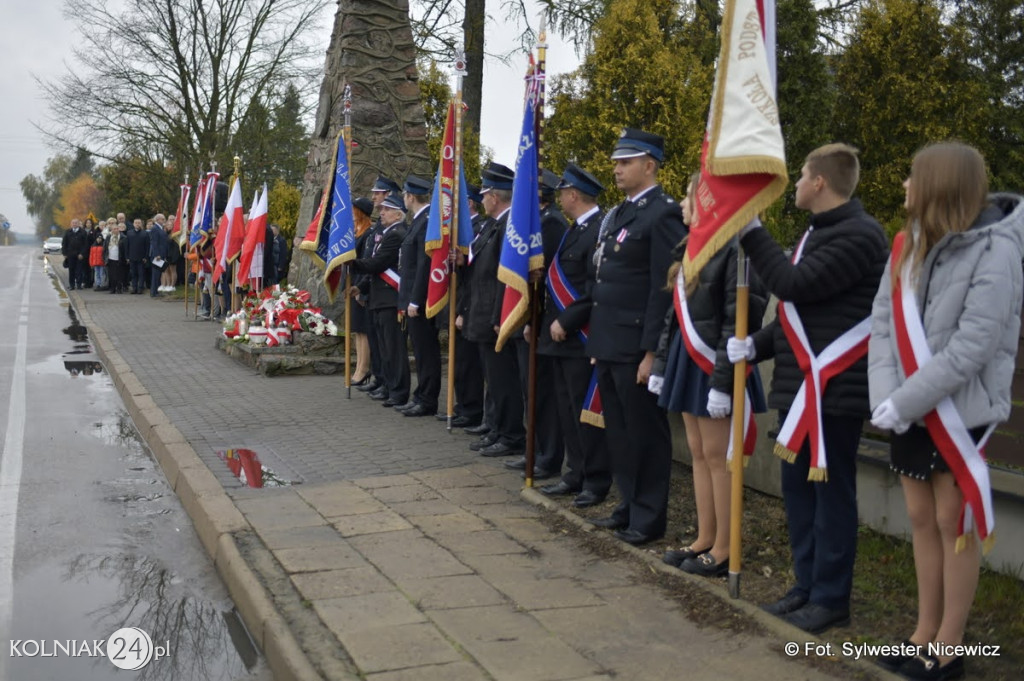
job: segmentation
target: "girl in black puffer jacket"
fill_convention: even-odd
[[[669,285],[674,291],[675,306],[669,309],[654,367],[651,389],[659,394],[659,406],[682,414],[693,462],[694,491],[698,520],[698,535],[688,547],[665,553],[664,561],[691,573],[709,576],[723,575],[728,569],[731,479],[727,467],[727,456],[730,446],[733,369],[726,352],[726,343],[734,333],[736,309],[737,243],[734,239],[711,259],[700,271],[696,288],[686,297],[679,262],[669,272]],[[760,328],[767,301],[764,289],[755,277],[750,278],[749,326],[752,333]],[[747,389],[752,412],[765,412],[766,406],[761,382],[756,368],[748,374]],[[691,202],[698,176],[694,176],[682,203],[684,221],[690,226],[695,216]],[[685,240],[676,249],[681,262]]]

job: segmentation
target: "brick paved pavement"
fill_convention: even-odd
[[[776,636],[731,633],[689,621],[677,603],[637,577],[635,561],[599,558],[543,521],[545,511],[519,498],[520,477],[468,451],[469,436],[450,434],[433,418],[408,419],[355,392],[347,401],[341,378],[326,376],[265,377],[214,349],[219,324],[185,319],[183,303],[86,291],[71,296],[93,325],[102,330],[153,401],[188,442],[234,502],[202,482],[207,472],[179,462],[174,464],[199,518],[192,516],[249,627],[279,679],[370,679],[374,681],[597,679],[611,676],[646,681],[684,676],[693,679],[827,679],[850,675],[850,669],[829,663],[824,671],[783,657],[782,642],[798,633],[747,604],[713,613],[752,618]],[[278,476],[301,484],[257,491],[242,487],[215,453],[230,447],[252,447]],[[720,594],[722,590],[689,576],[673,575]],[[640,563],[644,572],[669,569]]]

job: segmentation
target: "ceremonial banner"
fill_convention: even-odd
[[[238,281],[240,285],[247,283],[254,289],[261,287],[264,276],[264,262],[268,206],[267,189],[264,183],[261,194],[254,195],[253,203],[249,213],[249,220],[246,226],[245,235],[239,262]]]
[[[325,225],[321,227],[320,238],[321,244],[317,251],[318,257],[324,261],[325,265],[323,280],[329,298],[333,303],[341,282],[342,264],[356,257],[356,240],[349,177],[347,150],[342,136],[339,140],[335,161],[335,168],[329,185],[331,189],[327,206],[321,206],[321,218]]]
[[[684,275],[687,282],[697,282],[700,269],[747,224],[784,192],[788,181],[783,142],[778,113],[773,69],[774,59],[774,0],[726,0],[722,25],[721,46],[707,132],[702,149],[700,179],[694,199],[697,220],[690,230],[684,262]]]
[[[431,203],[425,240],[425,251],[431,258],[431,263],[426,302],[426,317],[435,317],[448,303],[450,278],[449,257],[452,231],[454,230],[459,250],[467,254],[473,237],[473,232],[465,180],[461,158],[456,159],[456,130],[455,101],[449,104],[443,140],[442,152]],[[455,190],[455,169],[457,164],[459,173],[457,207],[458,225],[452,224],[453,210],[456,206],[453,200]]]
[[[189,228],[188,215],[188,203],[191,191],[191,185],[187,184],[181,184],[179,203],[177,207],[174,221],[171,232],[171,238],[178,242],[179,247],[185,245]]]
[[[309,252],[316,263],[325,269],[324,282],[332,302],[340,284],[341,270],[336,268],[344,262],[355,257],[354,221],[348,179],[347,151],[343,131],[337,137],[335,151],[320,204],[308,228],[300,248]],[[330,253],[332,232],[336,234],[336,255]],[[334,259],[333,266],[328,273],[327,267]]]
[[[536,133],[536,116],[540,93],[538,79],[528,76],[526,101],[512,193],[512,203],[507,223],[498,272],[498,280],[506,284],[503,301],[496,349],[500,350],[504,344],[527,320],[529,304],[529,272],[544,267],[544,259],[539,202],[538,157]]]
[[[216,264],[214,274],[214,281],[218,280],[221,273],[229,271],[229,267],[240,251],[244,235],[243,206],[240,180],[236,177],[233,182],[225,211],[220,221],[215,241]]]
[[[197,186],[196,200],[194,206],[192,228],[190,234],[190,248],[194,248],[204,242],[212,228],[213,222],[214,204],[216,193],[216,186],[220,174],[211,171],[207,173],[206,181],[201,181]]]

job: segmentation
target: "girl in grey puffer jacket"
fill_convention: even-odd
[[[944,649],[927,647],[932,643],[953,646],[960,644],[978,580],[981,552],[969,541],[971,526],[963,524],[964,498],[969,499],[982,538],[989,534],[992,518],[979,512],[991,498],[984,462],[970,441],[978,442],[994,425],[1009,418],[1010,391],[1018,342],[1024,283],[1024,197],[1002,194],[988,196],[984,159],[974,148],[950,141],[926,147],[915,156],[910,177],[905,182],[908,222],[894,247],[894,257],[884,275],[874,302],[869,353],[869,382],[873,425],[894,431],[891,443],[892,468],[900,473],[912,530],[919,602],[917,627],[908,639],[919,654],[881,657],[878,663],[909,678],[949,679],[963,676],[963,657],[941,654]],[[894,305],[902,300],[906,319],[916,312],[931,358],[910,351],[913,322],[901,325]],[[960,432],[967,446],[949,447],[947,434]],[[908,356],[916,355],[917,371],[904,371]]]

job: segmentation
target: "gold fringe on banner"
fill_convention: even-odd
[[[775,455],[790,463],[794,463],[797,457],[797,453],[787,448],[779,442],[776,442],[773,450]]]
[[[580,422],[604,429],[605,427],[605,421],[603,416],[587,410],[582,410],[580,418]]]

